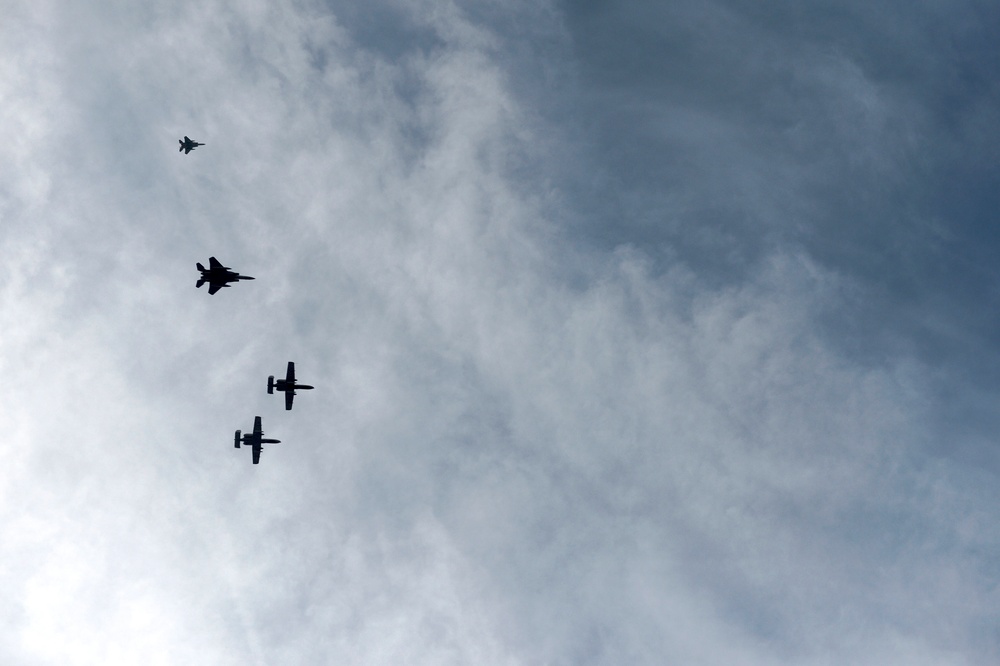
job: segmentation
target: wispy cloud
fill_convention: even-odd
[[[2,405],[0,660],[11,663],[760,663],[983,663],[996,658],[996,470],[990,411],[994,357],[987,319],[966,321],[965,278],[946,279],[926,298],[912,295],[926,258],[969,247],[972,223],[940,216],[945,191],[927,187],[960,145],[981,156],[968,129],[929,139],[956,88],[915,82],[940,57],[957,58],[943,38],[892,66],[935,23],[911,20],[889,45],[878,41],[891,20],[856,10],[755,9],[732,3],[620,6],[378,2],[368,13],[339,3],[206,3],[155,8],[14,7],[0,31],[0,112],[13,135],[0,149]],[[194,263],[213,255],[256,280],[210,296],[194,289]],[[291,359],[315,390],[302,395],[290,413],[263,388]],[[258,467],[228,442],[258,414],[279,444],[265,449]],[[962,128],[987,126],[989,93],[962,86]],[[993,51],[982,43],[961,61],[972,80]],[[940,29],[976,36],[962,6]],[[968,383],[965,341],[985,353]],[[184,133],[207,145],[184,157],[175,148]]]

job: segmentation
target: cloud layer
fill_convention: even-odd
[[[998,659],[993,321],[974,313],[994,304],[989,232],[980,232],[988,190],[989,92],[976,84],[996,50],[975,38],[996,16],[972,3],[902,23],[861,10],[752,9],[740,2],[604,5],[382,2],[365,12],[345,3],[177,3],[154,9],[17,4],[0,31],[0,107],[10,138],[0,150],[2,405],[0,661],[5,663],[978,664]],[[258,280],[209,296],[194,289],[194,263],[211,255]],[[289,414],[263,386],[290,359],[315,391],[302,394]],[[282,443],[265,449],[258,467],[228,445],[233,429],[250,429],[255,414]],[[963,154],[966,179],[933,184]],[[207,146],[179,156],[173,141],[186,134]],[[951,183],[959,182],[975,201],[952,207]]]

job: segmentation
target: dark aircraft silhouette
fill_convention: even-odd
[[[274,439],[263,438],[263,434],[260,416],[255,416],[253,433],[241,436],[241,431],[236,429],[234,439],[235,448],[240,448],[241,443],[252,446],[253,464],[258,464],[262,448],[262,444],[266,444],[280,443],[280,440]]]
[[[235,282],[241,280],[253,280],[253,277],[241,275],[224,266],[213,256],[209,259],[210,267],[206,270],[200,262],[196,264],[199,271],[201,271],[201,278],[196,282],[196,287],[199,288],[208,281],[209,287],[208,293],[211,295],[215,294],[218,290],[224,287],[229,287],[229,282]]]
[[[180,147],[178,152],[182,151],[186,154],[195,149],[196,147],[206,145],[203,143],[199,143],[192,140],[185,135],[183,140],[179,140]]]
[[[285,392],[285,410],[291,410],[293,399],[297,389],[302,390],[310,390],[315,387],[309,385],[297,384],[295,377],[295,370],[293,362],[288,362],[286,376],[284,380],[279,379],[276,383],[273,376],[269,376],[267,390],[268,394],[272,394],[276,390]]]

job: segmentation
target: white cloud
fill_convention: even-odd
[[[31,144],[2,146],[1,198],[13,221],[0,235],[11,256],[2,290],[2,522],[3,650],[12,663],[197,663],[789,663],[974,663],[990,656],[989,619],[995,614],[989,555],[997,543],[990,478],[929,457],[935,383],[927,368],[902,354],[870,366],[843,355],[820,324],[843,313],[844,294],[864,287],[819,265],[802,251],[779,247],[739,285],[712,286],[688,263],[659,272],[642,246],[601,253],[577,244],[559,226],[566,195],[517,171],[560,135],[514,93],[502,37],[469,17],[499,8],[445,3],[394,9],[428,39],[394,59],[356,42],[340,21],[309,4],[180,5],[161,10],[34,18],[35,42],[5,46],[0,61],[24,50],[29,74],[2,89],[6,112]],[[258,279],[210,296],[195,290],[193,264],[212,255]],[[256,414],[282,443],[265,449],[258,467],[228,445],[234,429],[248,430]],[[301,394],[289,414],[263,384],[291,359],[314,391]],[[178,155],[173,141],[185,133],[208,144],[188,156]],[[519,8],[519,20],[553,21],[553,13]]]

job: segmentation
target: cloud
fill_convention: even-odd
[[[885,128],[908,102],[851,53],[817,53],[777,69],[769,49],[797,53],[795,38],[740,55],[755,33],[787,29],[731,4],[639,16],[618,9],[605,29],[578,9],[473,3],[384,3],[368,14],[336,4],[176,4],[164,8],[64,15],[23,9],[16,20],[36,39],[2,42],[30,74],[4,80],[1,106],[28,143],[4,145],[0,199],[11,222],[0,233],[10,256],[2,289],[3,448],[3,658],[12,663],[193,663],[733,663],[982,663],[995,656],[995,473],[989,463],[973,470],[963,459],[990,459],[981,421],[949,428],[946,390],[989,404],[989,390],[970,388],[908,346],[866,356],[838,338],[880,283],[851,261],[832,261],[801,235],[796,210],[849,210],[813,186],[847,159],[822,134],[855,139],[861,173],[917,189],[905,170],[905,141]],[[258,279],[209,296],[194,289],[194,263],[211,255]],[[599,78],[600,53],[635,64],[633,48],[656,43],[673,69]],[[722,100],[711,95],[749,73],[773,85],[803,116],[787,132],[776,129],[774,98],[747,84]],[[289,359],[316,390],[300,396],[289,414],[263,386]],[[257,414],[280,444],[265,449],[257,468],[228,441]],[[750,261],[706,259],[715,249],[758,234]],[[208,144],[189,156],[178,155],[173,141],[185,133]],[[668,140],[683,150],[676,163],[654,154]],[[646,237],[632,227],[654,217],[666,226]],[[949,433],[966,458],[940,454]],[[689,36],[673,46],[656,29]]]

